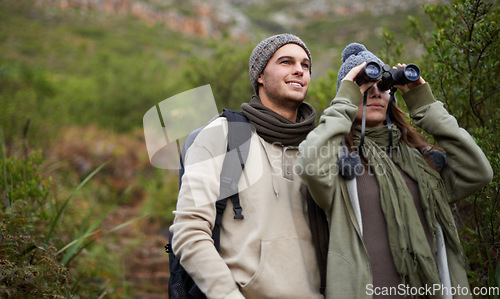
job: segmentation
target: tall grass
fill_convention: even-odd
[[[31,151],[22,158],[8,152],[0,129],[0,193],[3,199],[0,203],[0,238],[2,242],[0,249],[0,298],[35,298],[79,296],[83,294],[95,297],[104,292],[105,285],[90,287],[84,282],[94,278],[90,275],[84,276],[85,280],[75,278],[74,273],[80,272],[75,266],[81,267],[82,263],[75,261],[83,250],[92,250],[92,244],[100,239],[95,237],[97,233],[110,234],[140,219],[135,218],[105,230],[99,227],[111,208],[110,206],[102,211],[90,211],[86,217],[80,221],[75,214],[68,215],[73,223],[73,229],[60,229],[63,213],[71,203],[71,199],[107,165],[101,165],[93,171],[72,191],[70,195],[62,200],[52,194],[51,179],[42,177],[40,168],[43,162],[41,151]],[[70,231],[76,231],[74,238]]]

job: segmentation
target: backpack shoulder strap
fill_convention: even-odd
[[[229,198],[233,204],[233,209],[235,214],[234,219],[243,219],[242,208],[240,204],[238,190],[238,182],[243,172],[249,151],[250,144],[250,140],[252,132],[251,126],[248,120],[242,112],[227,109],[223,109],[222,115],[228,119],[228,145],[220,177],[220,190],[219,197],[216,203],[216,209],[217,211],[215,223],[212,233],[213,240],[218,251],[220,247],[220,230],[222,223],[222,216]]]
[[[185,168],[184,167],[184,160],[187,149],[191,146],[194,141],[196,137],[199,133],[204,127],[200,127],[192,131],[188,136],[182,148],[180,156],[179,175],[179,183],[178,181],[179,187],[179,191],[181,187],[182,177],[184,173]]]
[[[227,198],[238,193],[237,185],[243,171],[249,151],[251,133],[251,127],[249,122],[242,112],[224,109],[222,115],[228,119],[228,146],[221,173],[221,183],[219,199]]]

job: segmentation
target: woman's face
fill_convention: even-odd
[[[379,91],[377,83],[367,90],[366,120],[366,127],[377,127],[382,126],[386,118],[386,112],[388,108],[389,102],[390,97],[389,90],[383,91]],[[355,121],[356,124],[361,124],[363,111],[363,102],[360,102],[356,116]]]

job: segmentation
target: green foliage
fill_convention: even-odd
[[[7,200],[0,202],[0,207],[4,214],[9,216],[7,223],[9,223],[9,230],[12,235],[20,234],[24,234],[26,229],[30,230],[35,230],[39,222],[47,220],[46,203],[49,199],[49,192],[45,181],[40,176],[38,167],[41,162],[41,151],[34,152],[27,160],[6,157],[5,152],[5,148],[2,148],[2,154],[0,180],[2,188],[2,197]]]
[[[500,287],[500,282],[496,274],[500,266],[500,262],[498,254],[500,247],[500,203],[498,199],[500,198],[500,181],[498,175],[500,172],[500,149],[499,138],[500,122],[493,122],[487,127],[478,129],[474,132],[474,136],[477,143],[483,150],[487,157],[494,171],[494,179],[489,185],[472,196],[466,201],[457,204],[460,213],[461,237],[464,242],[464,248],[469,259],[471,284],[478,286]]]
[[[142,184],[148,194],[143,204],[141,209],[145,215],[147,215],[152,221],[160,223],[166,227],[173,222],[173,212],[176,206],[178,191],[178,175],[173,173],[168,173],[163,170],[156,169],[153,175],[144,180]]]
[[[3,222],[0,226],[0,233],[2,240],[2,245],[0,248],[0,297],[5,298],[42,298],[55,297],[64,298],[70,291],[68,278],[69,274],[67,268],[61,265],[57,260],[55,255],[56,249],[52,246],[40,246],[37,240],[30,235],[14,236],[6,233],[7,229]]]
[[[0,126],[5,133],[5,138],[8,144],[11,144],[15,138],[20,139],[47,133],[51,133],[57,126],[61,124],[60,120],[64,118],[65,105],[54,107],[49,101],[57,92],[54,84],[45,70],[29,68],[20,64],[6,61],[0,57],[0,105],[3,107],[0,110]],[[46,123],[46,115],[51,115],[54,121]],[[43,142],[39,145],[47,145],[47,143]]]
[[[500,249],[500,212],[499,193],[500,188],[498,175],[500,171],[499,141],[500,137],[500,116],[498,115],[500,62],[498,52],[500,45],[498,17],[499,7],[497,1],[469,0],[454,0],[448,5],[440,4],[424,5],[425,11],[430,17],[436,29],[431,32],[426,32],[415,18],[409,18],[413,36],[425,47],[427,52],[423,57],[424,78],[431,84],[436,97],[444,102],[447,108],[457,119],[460,125],[471,133],[488,158],[495,175],[492,183],[468,199],[457,204],[460,232],[471,267],[469,272],[472,286],[485,286],[496,287],[500,286],[497,275],[500,266],[498,253]]]
[[[481,127],[487,125],[487,121],[497,117],[499,85],[498,79],[500,72],[500,62],[498,58],[498,50],[500,46],[498,16],[500,11],[498,3],[491,3],[481,0],[454,0],[451,5],[428,5],[424,6],[426,12],[431,18],[437,29],[431,33],[423,34],[417,21],[412,20],[413,35],[428,49],[424,59],[427,64],[425,68],[429,72],[424,76],[434,87],[435,92],[445,103],[449,111],[458,119],[459,123],[468,128]]]
[[[57,135],[61,127],[71,124],[84,125],[92,124],[115,131],[129,131],[141,126],[144,112],[168,96],[183,91],[186,86],[179,74],[179,66],[187,57],[182,53],[189,51],[189,47],[179,41],[179,34],[168,32],[160,26],[147,26],[132,18],[116,18],[110,17],[105,20],[100,15],[91,13],[85,14],[70,9],[65,13],[55,12],[53,8],[33,6],[32,1],[0,1],[0,43],[2,47],[0,58],[0,120],[8,146],[16,139],[21,137],[25,123],[30,119],[30,140],[37,146],[47,147],[46,138]]]
[[[0,297],[17,298],[70,297],[74,296],[95,297],[104,292],[112,294],[117,291],[125,291],[124,287],[115,290],[103,282],[112,281],[115,288],[122,285],[122,271],[113,271],[119,255],[115,255],[104,245],[93,246],[98,238],[116,231],[138,220],[138,217],[104,231],[99,227],[109,211],[94,213],[93,209],[81,220],[77,212],[67,216],[70,221],[62,221],[63,210],[67,214],[69,205],[76,194],[104,165],[91,172],[63,202],[52,196],[51,180],[43,177],[40,169],[43,162],[41,151],[33,151],[22,158],[9,155],[1,138],[0,183],[0,193],[2,197],[0,204],[0,238],[2,242],[0,249]],[[99,264],[109,263],[107,270],[86,269],[90,265],[83,263],[95,250],[106,251],[106,255],[99,258]],[[106,275],[107,280],[100,283],[102,275]],[[89,280],[95,280],[96,283],[84,284]]]
[[[242,103],[249,101],[251,96],[254,92],[249,78],[248,61],[253,47],[250,45],[242,45],[230,40],[217,40],[209,44],[206,53],[198,53],[194,55],[188,60],[187,65],[183,72],[183,76],[188,84],[193,88],[208,84],[210,83],[219,112],[224,108],[239,110]]]
[[[403,51],[403,44],[401,41],[397,41],[395,36],[393,32],[388,30],[387,28],[383,28],[382,34],[382,38],[384,42],[384,46],[380,52],[378,57],[387,64],[394,66],[398,63],[402,63],[401,59]]]
[[[64,296],[69,293],[68,280],[69,276],[68,269],[58,262],[56,255],[56,249],[51,243],[45,242],[43,238],[44,234],[43,228],[44,224],[50,217],[47,206],[50,199],[48,188],[49,181],[42,179],[39,169],[42,160],[40,151],[35,152],[24,159],[6,156],[5,148],[2,141],[0,168],[0,188],[3,200],[0,204],[0,238],[2,242],[0,249],[0,296],[16,298],[20,297],[27,298],[36,298],[54,296]]]
[[[89,174],[78,186],[71,195],[68,196],[60,207],[56,207],[53,214],[54,214],[47,237],[47,240],[50,241],[52,237],[54,230],[55,227],[58,223],[59,218],[60,220],[61,215],[76,192],[82,188],[89,180],[105,166],[105,164],[103,164]],[[95,228],[95,224],[91,227]],[[65,265],[65,259],[63,259]]]
[[[317,118],[319,118],[325,108],[329,106],[334,97],[336,92],[337,76],[336,72],[329,70],[327,78],[321,78],[311,81],[306,101],[313,106],[317,114]]]

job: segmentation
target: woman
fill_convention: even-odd
[[[319,124],[299,146],[299,158],[296,168],[306,182],[316,202],[326,212],[330,227],[326,298],[369,298],[381,295],[385,298],[410,296],[436,298],[445,298],[459,288],[468,287],[465,269],[466,263],[449,204],[464,198],[491,182],[493,174],[486,157],[470,136],[443,107],[442,103],[435,101],[429,86],[422,78],[405,86],[394,86],[401,90],[414,123],[433,136],[446,155],[433,149],[421,135],[407,123],[405,115],[391,99],[390,91],[381,89],[378,81],[356,85],[356,78],[367,62],[374,61],[382,65],[382,61],[360,44],[352,43],[342,53],[343,64],[339,71],[336,97],[322,115]],[[363,108],[363,94],[367,102]]]

